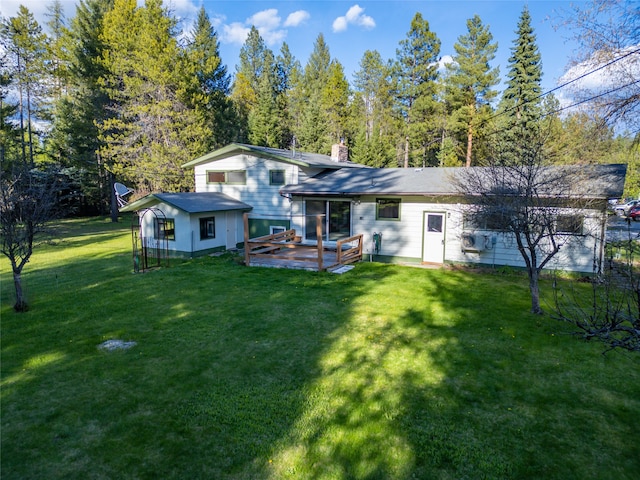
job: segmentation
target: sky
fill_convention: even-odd
[[[508,70],[508,60],[516,34],[517,24],[524,5],[528,6],[542,59],[544,73],[542,83],[543,92],[553,89],[567,68],[577,46],[569,39],[570,31],[557,27],[562,14],[566,15],[572,4],[584,4],[580,1],[516,0],[419,1],[363,0],[344,1],[340,0],[288,0],[284,1],[256,0],[164,0],[181,22],[182,27],[188,31],[200,7],[204,7],[219,36],[221,57],[230,74],[235,74],[240,50],[252,25],[256,26],[268,47],[277,55],[283,42],[287,43],[293,55],[305,66],[318,35],[322,33],[332,56],[343,65],[347,78],[351,83],[366,50],[377,50],[385,60],[395,58],[399,42],[406,38],[413,17],[419,11],[441,41],[441,57],[445,60],[455,54],[454,45],[460,36],[467,33],[466,21],[477,14],[488,27],[499,47],[492,66],[499,66],[503,81]],[[4,18],[15,15],[20,4],[24,4],[44,27],[47,20],[45,7],[52,2],[46,0],[0,0],[0,13]],[[61,0],[68,19],[75,15],[76,0]]]

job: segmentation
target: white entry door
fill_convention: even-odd
[[[225,220],[226,232],[226,249],[232,249],[236,248],[237,238],[237,212],[226,212]]]
[[[433,212],[424,212],[423,229],[423,262],[434,263],[443,263],[444,259],[445,235],[445,213]]]

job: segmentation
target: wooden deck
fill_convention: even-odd
[[[319,240],[316,245],[304,244],[294,229],[279,233],[250,239],[248,235],[248,217],[245,213],[245,265],[250,266],[259,266],[279,268],[300,269],[315,271],[331,270],[362,260],[362,246],[363,234],[357,235],[337,241],[335,246],[324,246],[322,240],[322,234],[319,226],[318,236]],[[317,223],[321,225],[319,218]]]

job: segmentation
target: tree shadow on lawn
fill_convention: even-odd
[[[332,335],[334,342],[319,356],[321,372],[306,387],[306,404],[293,429],[272,449],[271,478],[521,478],[583,478],[598,472],[588,459],[599,457],[599,476],[615,471],[617,478],[632,478],[639,466],[636,443],[624,441],[638,434],[630,424],[637,421],[638,387],[616,392],[616,382],[606,384],[617,359],[603,364],[598,352],[570,338],[559,339],[539,317],[525,314],[515,323],[513,311],[528,312],[528,298],[525,284],[520,288],[498,281],[493,293],[484,290],[460,295],[460,289],[468,290],[469,275],[425,273],[423,278],[405,286],[410,293],[404,310],[387,310],[385,302],[353,306],[349,321]],[[401,273],[392,280],[403,284]],[[521,290],[524,295],[504,297]]]
[[[243,267],[228,259],[203,258],[140,276],[126,272],[78,282],[78,299],[93,299],[90,305],[69,306],[57,313],[34,310],[30,322],[3,321],[3,330],[14,329],[3,341],[3,362],[11,379],[3,373],[3,478],[333,478],[497,478],[535,476],[566,478],[589,471],[589,465],[576,465],[567,454],[575,439],[589,442],[602,433],[602,446],[617,446],[602,428],[609,423],[616,432],[632,414],[619,415],[621,405],[633,412],[628,398],[616,399],[606,381],[607,368],[600,369],[601,390],[590,377],[597,353],[572,339],[553,337],[531,324],[538,319],[524,314],[520,322],[505,324],[501,317],[514,319],[511,310],[528,311],[526,289],[499,282],[493,293],[469,289],[469,274],[363,264],[345,275]],[[110,354],[96,350],[97,344],[110,334],[139,342],[132,350]],[[578,415],[562,404],[576,405],[574,395],[582,395],[579,432],[566,436],[563,415]],[[566,348],[573,349],[573,360],[592,365],[579,369],[578,379],[566,372]],[[629,456],[620,478],[639,461]],[[636,447],[623,445],[617,458]],[[87,263],[88,272],[106,263]],[[108,299],[93,294],[109,291]]]

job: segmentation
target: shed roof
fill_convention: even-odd
[[[239,154],[246,154],[261,158],[275,160],[281,162],[297,165],[304,167],[319,167],[328,169],[359,168],[370,168],[366,166],[350,162],[340,162],[333,160],[327,155],[280,149],[236,143],[232,143],[220,149],[210,152],[187,163],[181,166],[184,168],[194,167],[201,164],[224,159]]]
[[[224,194],[216,192],[187,192],[183,193],[158,193],[150,194],[121,208],[120,212],[133,212],[161,202],[166,203],[175,207],[188,213],[195,213],[238,210],[252,210],[251,206],[243,202],[234,199]]]
[[[464,178],[464,174],[471,171],[466,168],[448,167],[408,169],[401,168],[351,169],[332,172],[321,177],[311,178],[297,185],[287,185],[281,189],[281,193],[295,195],[343,195],[347,196],[376,195],[455,195],[460,193],[455,183]],[[615,165],[594,165],[565,167],[547,167],[543,170],[554,175],[571,170],[580,173],[581,189],[588,198],[612,198],[622,196],[626,172],[626,165]],[[471,167],[472,171],[477,175],[489,174],[489,167]],[[560,195],[566,192],[555,192]]]

